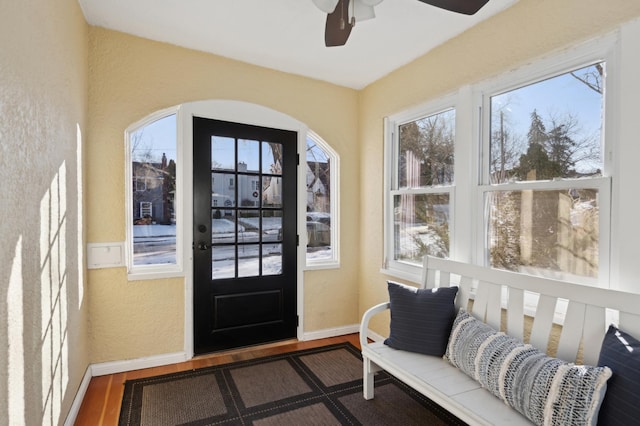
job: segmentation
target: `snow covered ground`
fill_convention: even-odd
[[[155,225],[137,225],[133,227],[134,235],[134,265],[165,264],[176,263],[176,225]],[[281,273],[282,257],[282,248],[278,241],[278,235],[282,222],[281,218],[263,218],[263,229],[262,242],[270,244],[263,244],[262,275],[275,275]],[[235,262],[235,248],[231,246],[223,246],[212,249],[213,278],[225,278],[234,276]],[[238,265],[239,277],[259,275],[259,244],[240,245],[238,254],[239,260]],[[227,219],[212,219],[213,243],[234,242],[235,224]],[[243,219],[239,226],[238,241],[243,242],[259,242],[257,227],[258,223],[258,218]],[[333,258],[330,246],[308,248],[307,260],[320,260]]]

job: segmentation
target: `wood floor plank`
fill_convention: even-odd
[[[191,360],[175,364],[95,377],[91,380],[76,419],[75,426],[113,426],[118,424],[121,405],[125,382],[129,380],[218,365],[244,360],[253,359],[300,350],[348,342],[360,349],[358,333],[309,341],[291,341],[279,342],[253,347],[198,356]]]

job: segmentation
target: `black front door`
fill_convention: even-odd
[[[194,175],[194,349],[196,354],[295,337],[297,324],[296,291],[296,266],[297,232],[296,228],[297,136],[295,132],[195,117],[193,123]]]

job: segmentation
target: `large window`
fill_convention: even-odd
[[[490,80],[461,88],[454,94],[387,118],[385,126],[385,258],[383,267],[386,273],[419,282],[423,255],[430,254],[507,270],[606,287],[610,285],[611,224],[614,126],[611,108],[617,86],[606,83],[616,63],[615,39],[605,37],[539,61]]]
[[[609,199],[609,179],[604,177],[603,138],[604,89],[606,64],[600,61],[504,92],[487,97],[490,111],[489,148],[483,162],[485,174],[482,190],[485,203],[486,238],[485,255],[489,265],[496,268],[539,274],[551,274],[559,278],[578,278],[582,282],[596,281],[599,274],[599,261],[603,249],[601,241],[601,213],[603,201]]]
[[[393,269],[408,270],[421,265],[422,257],[427,254],[440,257],[448,257],[450,249],[450,225],[454,176],[455,111],[452,107],[416,118],[404,119],[400,117],[387,125],[393,134],[392,142],[387,152],[393,160],[388,166],[387,172],[391,184],[386,203],[387,207],[387,259]]]
[[[339,262],[338,249],[338,232],[337,221],[338,215],[337,188],[337,171],[339,167],[339,159],[336,153],[315,133],[309,132],[306,141],[306,233],[307,239],[306,261],[307,267],[329,267],[334,266]]]
[[[147,273],[176,272],[179,264],[176,240],[176,188],[177,147],[176,114],[173,110],[160,112],[129,128],[127,132],[127,152],[128,156],[127,179],[128,183],[127,202],[128,267],[130,274]]]

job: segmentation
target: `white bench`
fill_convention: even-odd
[[[473,300],[472,314],[496,329],[501,329],[503,314],[506,320],[506,334],[522,339],[547,353],[549,340],[552,335],[560,333],[556,352],[548,354],[566,361],[597,365],[601,344],[612,314],[620,327],[633,335],[640,336],[640,295],[591,287],[560,281],[471,265],[427,256],[424,261],[423,288],[447,287],[458,284],[459,290],[456,299],[456,311],[462,307],[467,308],[469,300]],[[383,369],[469,424],[506,425],[531,424],[529,420],[484,389],[474,380],[442,358],[393,349],[383,344],[381,340],[369,343],[369,321],[375,315],[389,309],[389,302],[369,308],[363,316],[360,329],[360,340],[364,365],[363,391],[365,399],[374,398],[374,374]],[[554,326],[554,322],[562,322],[561,330]],[[535,318],[528,326],[526,316]],[[558,311],[563,318],[558,319]],[[526,338],[530,328],[530,338]]]

